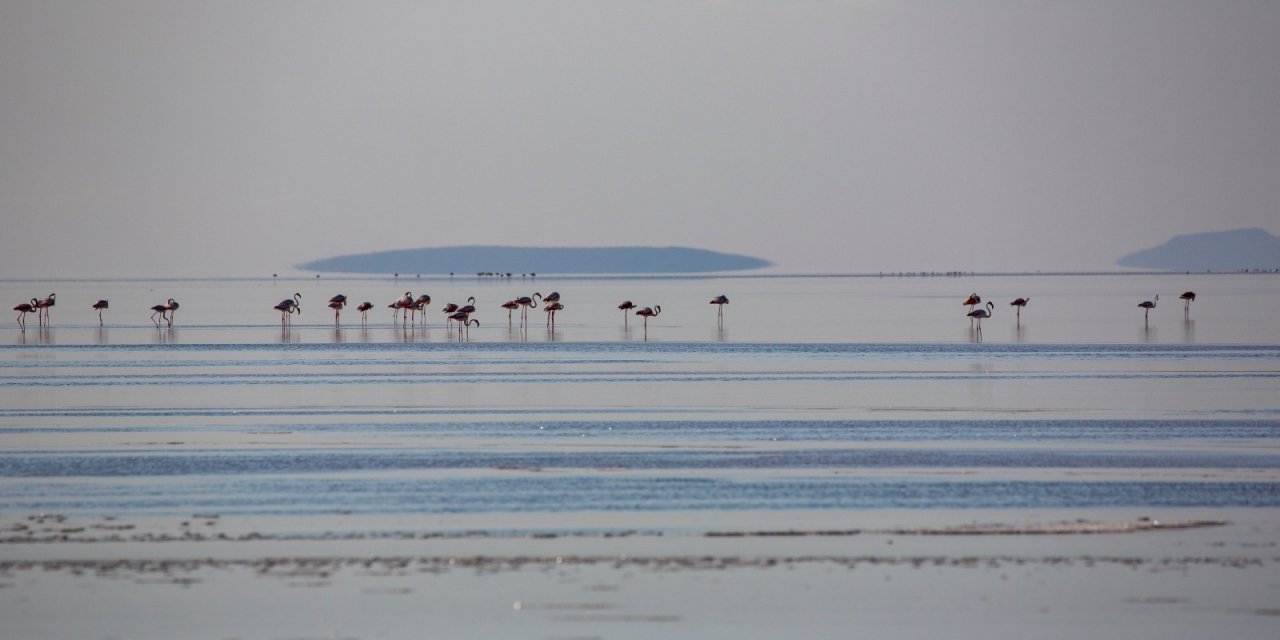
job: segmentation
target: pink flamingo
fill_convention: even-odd
[[[723,324],[723,306],[729,303],[729,299],[724,295],[720,295],[710,300],[710,304],[718,305],[718,320],[721,325]]]
[[[292,298],[286,299],[275,305],[274,309],[281,312],[281,316],[282,328],[287,324],[291,326],[291,314],[296,313],[301,314],[300,302],[301,294],[296,292]]]
[[[16,306],[12,309],[19,312],[17,319],[19,325],[22,331],[25,332],[25,315],[28,313],[35,312],[39,313],[38,301],[36,298],[32,298],[30,303],[23,303]]]
[[[91,308],[97,310],[100,320],[100,327],[103,323],[102,310],[107,309],[109,305],[109,301],[105,299],[101,299],[94,303]]]
[[[1017,317],[1017,321],[1020,325],[1020,313],[1021,309],[1027,305],[1030,301],[1030,297],[1025,298],[1019,297],[1012,301],[1010,305],[1016,307]]]
[[[552,303],[544,305],[544,311],[546,311],[548,315],[548,319],[547,324],[550,329],[554,330],[555,324],[555,313],[565,308],[563,304],[559,302],[552,302]]]
[[[362,313],[362,327],[367,323],[367,312],[375,306],[371,302],[365,301],[355,308]]]
[[[37,302],[38,319],[42,325],[47,324],[51,324],[49,317],[49,308],[56,304],[56,293],[52,293],[45,299]]]
[[[627,326],[628,316],[627,312],[637,306],[630,300],[626,300],[619,304],[617,308],[623,312],[624,322],[624,330]]]

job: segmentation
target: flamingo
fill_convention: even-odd
[[[530,307],[537,308],[539,302],[542,298],[541,294],[536,292],[529,296],[518,297],[515,301],[522,306],[521,313],[521,317],[522,325],[527,324],[527,312]]]
[[[1185,301],[1184,308],[1184,317],[1189,317],[1189,309],[1190,303],[1196,299],[1196,295],[1194,291],[1185,291],[1178,297]]]
[[[475,305],[476,299],[472,296],[468,298],[468,304],[462,306],[457,309],[457,311],[467,313],[467,314],[474,313],[476,309]]]
[[[453,321],[452,315],[459,310],[459,306],[455,303],[446,303],[442,308],[442,312],[446,314],[446,324],[448,325]]]
[[[618,305],[618,309],[623,312],[624,322],[624,330],[627,326],[627,322],[628,318],[627,311],[636,307],[636,305],[631,300],[626,300]]]
[[[425,327],[426,319],[425,308],[431,303],[431,297],[426,294],[422,294],[414,301],[413,308],[416,317],[416,312],[423,312],[423,324]]]
[[[109,304],[108,300],[102,299],[94,303],[91,308],[97,310],[100,320],[100,326],[103,324],[102,311],[103,310],[108,308]]]
[[[981,323],[982,319],[991,317],[993,314],[995,304],[992,302],[987,302],[984,308],[979,308],[969,312],[967,315],[972,319],[977,319],[977,330],[981,333]]]
[[[564,305],[559,302],[552,302],[552,303],[544,305],[544,311],[546,311],[548,315],[548,327],[554,330],[555,322],[555,316],[556,312],[564,309]]]
[[[340,310],[346,306],[347,300],[345,295],[340,294],[331,298],[327,306],[335,311],[335,326],[340,326]]]
[[[729,299],[724,295],[720,295],[710,300],[710,304],[718,305],[718,319],[721,324],[723,321],[723,306],[729,303]]]
[[[169,327],[172,327],[175,313],[177,309],[180,306],[178,302],[172,298],[169,298],[165,306],[168,313],[167,321]]]
[[[56,293],[52,293],[45,299],[37,302],[38,321],[39,319],[42,324],[51,324],[49,318],[49,308],[56,304]]]
[[[371,302],[365,301],[355,308],[362,313],[362,326],[366,325],[367,319],[367,312],[374,306]]]
[[[560,293],[553,291],[542,298],[542,303],[552,303],[560,301]]]
[[[508,310],[509,328],[512,323],[512,313],[515,309],[521,307],[520,303],[514,300],[510,300],[500,304],[501,308]]]
[[[151,307],[152,312],[151,319],[158,329],[159,325],[159,321],[155,318],[158,313],[161,319],[168,320],[166,315],[168,311],[168,306],[165,304],[158,304]]]
[[[1158,294],[1156,294],[1153,300],[1147,300],[1140,303],[1137,306],[1144,309],[1144,323],[1149,317],[1149,311],[1157,306],[1158,300]]]
[[[396,316],[400,316],[403,322],[407,322],[409,318],[409,314],[412,309],[414,300],[411,292],[407,291],[389,306],[394,309],[393,316],[393,323]]]
[[[1017,317],[1018,322],[1020,325],[1020,313],[1021,309],[1027,305],[1030,301],[1030,297],[1025,298],[1019,297],[1012,301],[1010,305],[1016,307]]]
[[[461,323],[461,327],[459,331],[459,336],[461,339],[463,329],[465,328],[469,338],[469,327],[472,322],[477,328],[480,324],[478,320],[470,318],[468,312],[458,311],[449,316],[450,320]]]
[[[291,316],[294,312],[301,314],[300,302],[301,298],[301,293],[295,293],[292,298],[286,299],[275,305],[274,309],[281,312],[282,327],[286,325],[286,322],[291,325]]]
[[[38,308],[39,301],[33,297],[29,303],[23,303],[16,306],[12,309],[19,312],[17,319],[19,325],[22,331],[25,332],[25,315],[28,313],[35,312],[39,313]]]
[[[647,320],[651,317],[658,316],[661,312],[661,308],[658,304],[651,307],[645,307],[635,311],[635,315],[642,316],[644,319],[644,327],[647,336]]]
[[[972,293],[962,302],[962,306],[969,306],[971,311],[973,311],[975,306],[981,304],[982,301],[980,296],[976,293]]]

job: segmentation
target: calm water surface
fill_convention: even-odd
[[[813,277],[505,279],[449,278],[276,280],[0,282],[0,291],[14,303],[57,292],[51,327],[0,328],[0,513],[48,512],[125,516],[203,513],[280,515],[480,513],[537,513],[898,508],[1034,508],[1124,506],[1279,506],[1280,485],[1280,275],[1112,275],[921,278]],[[529,329],[510,326],[500,303],[515,296],[560,291],[565,307],[551,332],[541,310],[532,310]],[[388,303],[405,290],[432,295],[425,326],[393,325]],[[480,325],[462,334],[443,325],[442,303],[476,297]],[[351,307],[336,328],[326,300],[339,292],[376,303],[365,326]],[[972,291],[998,305],[979,333],[959,303]],[[181,303],[173,328],[152,326],[149,307],[172,297]],[[301,292],[304,312],[283,329],[274,303]],[[663,309],[648,325],[615,309],[623,299]],[[708,299],[722,293],[731,299],[721,326]],[[1137,303],[1158,294],[1161,302],[1145,322]],[[1177,295],[1188,288],[1199,294],[1187,316]],[[110,298],[103,327],[88,305]],[[1032,297],[1019,323],[1008,300]]]

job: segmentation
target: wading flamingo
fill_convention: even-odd
[[[547,324],[550,329],[554,330],[555,324],[555,313],[565,308],[563,304],[559,302],[552,302],[552,303],[544,305],[544,311],[546,311],[548,316]]]
[[[371,302],[365,301],[355,308],[362,313],[362,327],[367,323],[367,312],[374,306]]]
[[[1030,297],[1025,298],[1019,297],[1012,301],[1010,305],[1016,307],[1017,316],[1017,320],[1020,325],[1020,313],[1021,309],[1027,305],[1030,301]]]
[[[537,308],[542,297],[540,293],[536,292],[529,296],[523,296],[516,299],[516,302],[521,305],[521,319],[522,325],[527,325],[527,312],[530,307]]]
[[[338,294],[329,300],[328,307],[334,310],[335,314],[335,326],[340,326],[340,311],[346,306],[347,300],[345,295]]]
[[[50,324],[49,313],[49,308],[56,305],[56,293],[52,293],[45,299],[37,302],[38,318],[41,324]]]
[[[425,309],[431,303],[431,297],[426,294],[420,294],[415,300],[413,304],[413,309],[415,314],[420,311],[423,315],[422,323],[425,327],[426,321]]]
[[[1184,317],[1189,317],[1189,309],[1190,303],[1196,299],[1196,295],[1194,291],[1185,291],[1178,297],[1185,301],[1184,308]]]
[[[459,338],[462,339],[464,329],[468,338],[469,336],[469,328],[473,322],[477,328],[480,324],[478,320],[470,318],[468,312],[458,311],[449,316],[450,320],[460,323],[461,327],[459,329]]]
[[[628,313],[627,312],[632,309],[636,306],[631,300],[626,300],[618,305],[618,309],[623,312],[624,322],[624,329],[627,328]]]
[[[512,313],[515,309],[520,308],[521,304],[514,300],[510,300],[501,304],[500,306],[508,311],[509,327],[512,325]]]
[[[1156,308],[1158,301],[1158,294],[1156,294],[1153,300],[1147,300],[1140,303],[1137,306],[1144,309],[1144,322],[1148,320],[1150,310]]]
[[[157,304],[159,305],[154,305],[150,308],[153,312],[151,315],[151,319],[158,329],[160,325],[159,321],[155,318],[158,313],[160,318],[167,321],[168,306],[165,304]]]
[[[994,307],[994,302],[987,302],[984,308],[979,308],[969,312],[967,315],[972,319],[977,319],[977,329],[981,332],[981,323],[982,319],[991,317],[993,315]]]
[[[301,314],[300,302],[301,298],[301,293],[295,293],[292,299],[286,299],[275,305],[274,309],[281,312],[281,317],[282,327],[287,324],[291,325],[291,314],[296,313]]]
[[[718,319],[719,323],[723,324],[723,306],[729,303],[729,299],[724,295],[720,295],[710,300],[710,304],[714,304],[718,306]]]
[[[32,298],[29,303],[23,303],[16,306],[13,309],[18,312],[17,321],[22,331],[25,332],[25,315],[28,313],[35,312],[39,313],[38,308],[38,301],[36,298]]]
[[[647,320],[651,317],[658,316],[661,312],[661,308],[658,304],[651,307],[645,307],[635,311],[635,314],[644,318],[644,331],[647,339]]]
[[[179,304],[174,298],[169,298],[165,306],[168,313],[167,321],[169,327],[172,327],[176,310],[179,308]]]
[[[102,299],[94,303],[91,308],[97,310],[100,320],[100,327],[103,323],[102,310],[109,308],[109,303],[107,299]]]

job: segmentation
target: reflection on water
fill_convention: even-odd
[[[1027,330],[1027,325],[1023,324],[1017,324],[1013,330],[1013,341],[1016,343],[1025,343],[1030,338]]]
[[[1183,326],[1183,343],[1195,343],[1195,321],[1190,319],[1184,319]]]
[[[1140,333],[1140,341],[1143,343],[1153,343],[1158,341],[1158,330],[1148,324],[1145,323]]]

